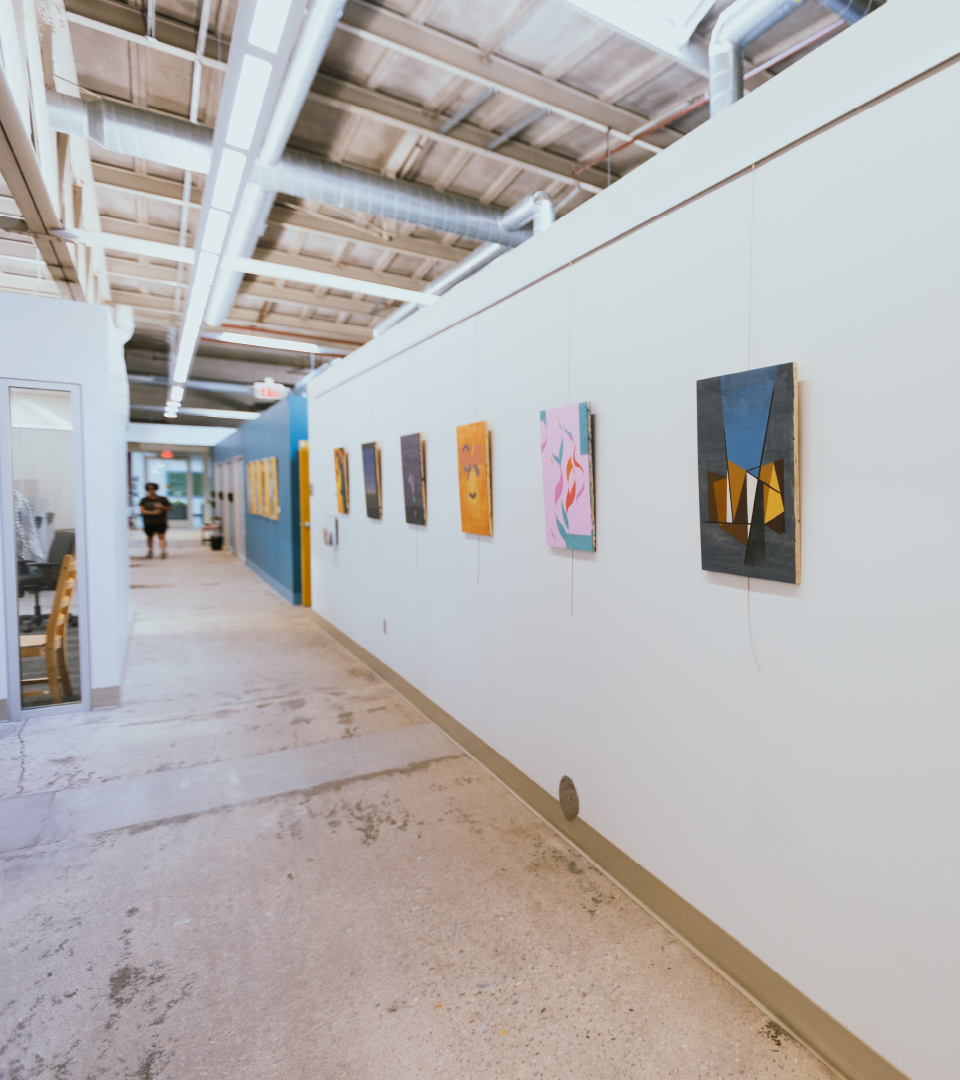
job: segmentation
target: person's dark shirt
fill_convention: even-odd
[[[169,500],[162,496],[156,495],[146,495],[140,502],[140,507],[148,511],[152,511],[162,507],[163,513],[149,513],[144,516],[144,524],[161,524],[165,525],[167,520],[166,511],[171,508]]]

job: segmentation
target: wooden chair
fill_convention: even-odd
[[[66,555],[63,559],[57,583],[55,595],[45,634],[20,635],[20,658],[43,657],[46,661],[46,677],[21,678],[22,685],[48,683],[49,694],[55,704],[62,704],[61,682],[66,696],[73,696],[66,658],[66,637],[71,603],[76,587],[77,574],[75,555]],[[22,690],[23,697],[45,696],[44,690]]]

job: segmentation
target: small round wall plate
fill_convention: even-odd
[[[565,775],[561,778],[559,786],[559,799],[562,811],[567,821],[573,821],[579,815],[579,798],[574,783],[570,777]]]

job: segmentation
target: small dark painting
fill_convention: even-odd
[[[697,387],[700,517],[702,569],[790,583],[800,583],[797,374],[795,364],[787,363],[699,381]]]
[[[377,444],[373,443],[362,444],[362,452],[366,506],[367,518],[381,519],[382,515],[380,450]]]
[[[425,443],[419,432],[401,437],[401,458],[402,464],[406,521],[411,524],[426,525]]]

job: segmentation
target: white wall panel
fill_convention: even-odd
[[[339,550],[315,548],[314,608],[553,794],[564,772],[577,782],[583,819],[688,900],[915,1080],[952,1080],[956,1069],[945,1031],[960,1005],[953,975],[960,962],[956,904],[960,875],[956,668],[958,569],[956,298],[960,284],[960,213],[954,189],[960,158],[952,105],[960,91],[960,66],[949,67],[717,187],[734,156],[770,152],[770,102],[780,101],[795,134],[824,122],[824,82],[849,82],[837,108],[884,88],[876,52],[886,50],[889,80],[918,71],[923,44],[910,23],[919,6],[890,5],[835,42],[699,132],[569,218],[310,384],[311,456],[324,481],[315,487],[314,521],[335,510],[331,449],[349,447],[352,512],[341,520]],[[695,388],[696,379],[792,360],[800,376],[802,585],[751,581],[700,571]],[[589,399],[595,415],[597,553],[560,553],[545,544],[537,419],[540,409]],[[482,419],[492,430],[494,536],[480,539],[459,533],[455,428]],[[419,429],[427,439],[428,525],[404,524],[398,438]],[[364,518],[360,443],[376,437],[383,447],[384,521]],[[633,232],[655,202],[696,174],[702,196]],[[960,45],[950,6],[923,0],[942,33],[930,32],[931,62],[942,59],[945,35]],[[607,231],[616,216],[621,238],[586,256],[585,221]]]
[[[126,429],[129,413],[128,387],[121,337],[112,322],[112,312],[107,308],[51,299],[0,294],[0,324],[3,328],[3,346],[0,352],[0,377],[77,384],[81,387],[82,419],[82,460],[85,504],[91,689],[108,691],[114,700],[120,684],[129,628],[129,566],[127,504]]]

